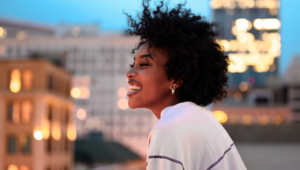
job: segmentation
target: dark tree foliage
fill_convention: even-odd
[[[133,50],[133,54],[142,45],[147,42],[150,44],[149,48],[153,47],[164,48],[167,52],[168,62],[166,63],[168,79],[182,80],[183,84],[176,91],[180,96],[180,101],[191,101],[199,105],[205,106],[211,103],[223,99],[227,94],[226,90],[228,78],[226,74],[228,70],[229,60],[228,56],[224,54],[222,47],[216,42],[216,38],[219,36],[216,30],[216,24],[207,22],[204,17],[192,13],[190,9],[184,9],[185,4],[178,4],[175,8],[169,9],[162,0],[159,5],[157,5],[155,9],[150,9],[149,0],[143,0],[143,12],[138,15],[137,19],[126,13],[128,20],[128,24],[131,28],[126,31],[132,35],[140,36],[140,41]]]

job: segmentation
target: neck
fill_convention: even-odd
[[[164,102],[160,102],[158,103],[154,106],[150,108],[149,108],[157,118],[158,119],[162,118],[160,117],[161,115],[161,111],[165,108],[169,106],[172,106],[180,102],[179,98],[174,96],[174,97],[169,100],[165,100]]]

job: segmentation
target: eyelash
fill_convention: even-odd
[[[147,63],[141,63],[140,65],[141,67],[145,66],[149,66],[149,64]],[[133,68],[134,66],[134,64],[129,64],[130,68]]]

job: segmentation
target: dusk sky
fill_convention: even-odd
[[[42,1],[34,0],[7,0],[9,1],[0,0],[0,17],[10,19],[27,21],[54,26],[60,22],[82,23],[99,22],[102,30],[107,31],[120,31],[127,27],[126,18],[122,12],[127,12],[134,15],[141,10],[141,0],[96,0],[46,0]],[[289,63],[292,56],[296,54],[300,54],[300,34],[298,30],[300,30],[300,23],[298,17],[300,16],[300,12],[299,8],[300,2],[299,0],[286,0],[281,2],[281,14],[280,18],[282,22],[281,32],[282,38],[282,55],[280,61],[280,73],[284,73]],[[187,7],[191,8],[194,13],[203,15],[209,17],[210,12],[208,0],[187,0]],[[171,6],[179,2],[185,2],[182,0],[169,0]]]

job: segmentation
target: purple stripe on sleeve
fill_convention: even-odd
[[[230,146],[224,153],[217,161],[207,168],[207,170],[210,170],[216,165],[224,158],[226,153],[229,152],[234,144],[233,142]]]
[[[173,162],[180,164],[182,166],[183,170],[185,170],[182,162],[172,158],[166,156],[154,155],[155,156],[151,156],[147,157],[150,159],[157,158],[162,159],[166,159]],[[147,161],[147,163],[146,166],[148,163]]]

